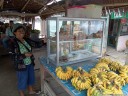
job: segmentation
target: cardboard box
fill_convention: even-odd
[[[102,6],[98,5],[91,4],[91,5],[78,6],[70,7],[68,10],[67,17],[76,18],[101,18],[102,12]]]

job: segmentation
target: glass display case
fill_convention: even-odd
[[[49,62],[56,65],[57,66],[61,66],[75,63],[80,62],[94,58],[97,58],[102,56],[102,53],[104,49],[103,46],[104,46],[105,30],[105,20],[103,19],[94,19],[76,18],[57,17],[52,17],[47,19],[47,38],[48,36],[47,43],[47,51],[48,49],[47,56],[47,60],[48,64]]]

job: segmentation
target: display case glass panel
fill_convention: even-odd
[[[75,63],[80,62],[94,58],[97,58],[101,56],[102,55],[103,39],[104,32],[104,28],[105,20],[101,19],[92,19],[74,18],[65,18],[60,17],[56,18],[51,18],[47,19],[48,27],[47,25],[48,31],[48,39],[48,61],[58,66],[61,66]],[[51,23],[53,24],[50,24]]]
[[[48,24],[47,28],[49,33],[48,34],[49,37],[48,46],[51,46],[47,49],[49,49],[49,53],[51,56],[54,55],[56,56],[57,51],[57,47],[55,46],[57,46],[56,41],[56,25],[57,27],[56,22],[55,20],[49,20],[47,24]]]

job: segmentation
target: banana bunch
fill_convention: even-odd
[[[111,86],[111,83],[110,85],[109,83],[110,87],[108,85],[108,88],[106,88],[100,84],[97,84],[93,86],[94,87],[89,88],[87,92],[87,96],[107,96],[105,95],[109,96],[113,95],[111,96],[118,96],[116,95],[123,96],[123,92],[122,91],[117,85]]]
[[[76,70],[73,70],[73,77],[77,77],[81,76],[90,77],[90,74],[84,70],[80,67]]]
[[[110,58],[104,57],[100,59],[99,62],[99,63],[103,63],[110,64],[112,62]]]
[[[103,86],[99,84],[97,85],[92,86],[94,87],[89,88],[87,92],[87,96],[105,96],[105,95],[109,96],[109,94],[112,94],[114,93],[110,90],[103,87]],[[110,96],[111,96],[112,95],[110,95]]]
[[[61,68],[60,66],[56,68],[55,72],[62,70],[62,66]]]
[[[73,69],[72,68],[67,66],[66,68],[58,67],[57,67],[55,71],[56,71],[56,75],[62,80],[68,80],[72,77],[72,73]]]
[[[112,96],[116,95],[115,96],[119,95],[117,96],[124,96],[123,91],[122,93],[122,89],[117,89],[115,88],[111,91],[115,92],[113,93],[114,95]]]
[[[101,85],[99,85],[99,87],[102,91],[102,93],[103,95],[101,96],[105,95],[110,96],[108,95],[112,96],[110,95],[113,94],[113,91],[104,87]]]
[[[109,65],[103,62],[96,64],[95,68],[99,68],[103,70],[104,71],[110,71],[109,67],[107,66]]]
[[[107,89],[112,90],[113,94],[116,95],[118,94],[119,96],[123,96],[122,88],[117,84],[115,82],[111,81],[110,81],[107,86]]]
[[[123,73],[119,74],[125,81],[125,83],[128,83],[128,72]]]
[[[103,90],[103,95],[107,95],[107,96],[109,95],[112,96],[110,95],[115,96],[119,95],[120,96],[124,96],[122,91],[119,87],[119,89],[116,88],[116,86],[112,86],[111,88],[106,88],[102,87],[101,89]]]
[[[114,61],[108,65],[110,69],[110,70],[114,71],[118,71],[120,69],[121,65],[119,62]]]
[[[110,71],[106,73],[108,74],[107,75],[109,80],[113,79],[119,75],[115,73],[116,72]]]
[[[95,74],[91,76],[91,81],[92,79],[93,84],[97,84],[101,82],[104,83],[108,81],[107,77],[107,73],[105,72],[100,72],[97,74]]]
[[[128,83],[128,66],[126,65],[124,66],[122,66],[119,71],[121,73],[119,74],[125,81],[125,83]]]
[[[96,87],[92,87],[88,89],[87,92],[87,96],[102,96],[102,92],[98,89]]]
[[[106,84],[105,86],[107,90],[108,89],[113,90],[113,93],[115,88],[116,88],[121,90],[122,88],[122,86],[114,80],[109,80]]]
[[[124,86],[125,84],[125,80],[120,76],[114,72],[111,71],[107,73],[108,79],[111,80],[109,81],[114,80],[115,83],[119,85]]]
[[[128,71],[128,65],[124,65],[126,66],[121,66],[119,70],[120,73],[124,73]]]
[[[103,68],[92,68],[90,71],[91,76],[92,75],[97,74],[100,72],[105,72],[107,71]]]
[[[125,81],[121,76],[117,76],[115,79],[115,83],[118,85],[125,86]]]
[[[90,88],[91,86],[91,80],[87,77],[82,76],[78,77],[75,77],[71,79],[71,82],[74,87],[78,90],[80,91],[86,89]]]
[[[92,75],[100,73],[98,72],[103,72],[99,69],[97,68],[92,68],[90,71],[91,76]]]
[[[125,80],[123,78],[123,80],[119,77],[115,77],[117,78],[114,78],[114,80],[109,80],[112,81],[113,81],[114,84],[119,86],[121,90],[122,88],[122,86],[125,85]],[[119,81],[120,80],[121,80],[123,81]]]

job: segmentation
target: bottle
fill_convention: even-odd
[[[61,47],[60,52],[61,55],[59,56],[64,56],[63,47]]]
[[[88,51],[92,51],[92,41],[90,40],[88,44]]]

